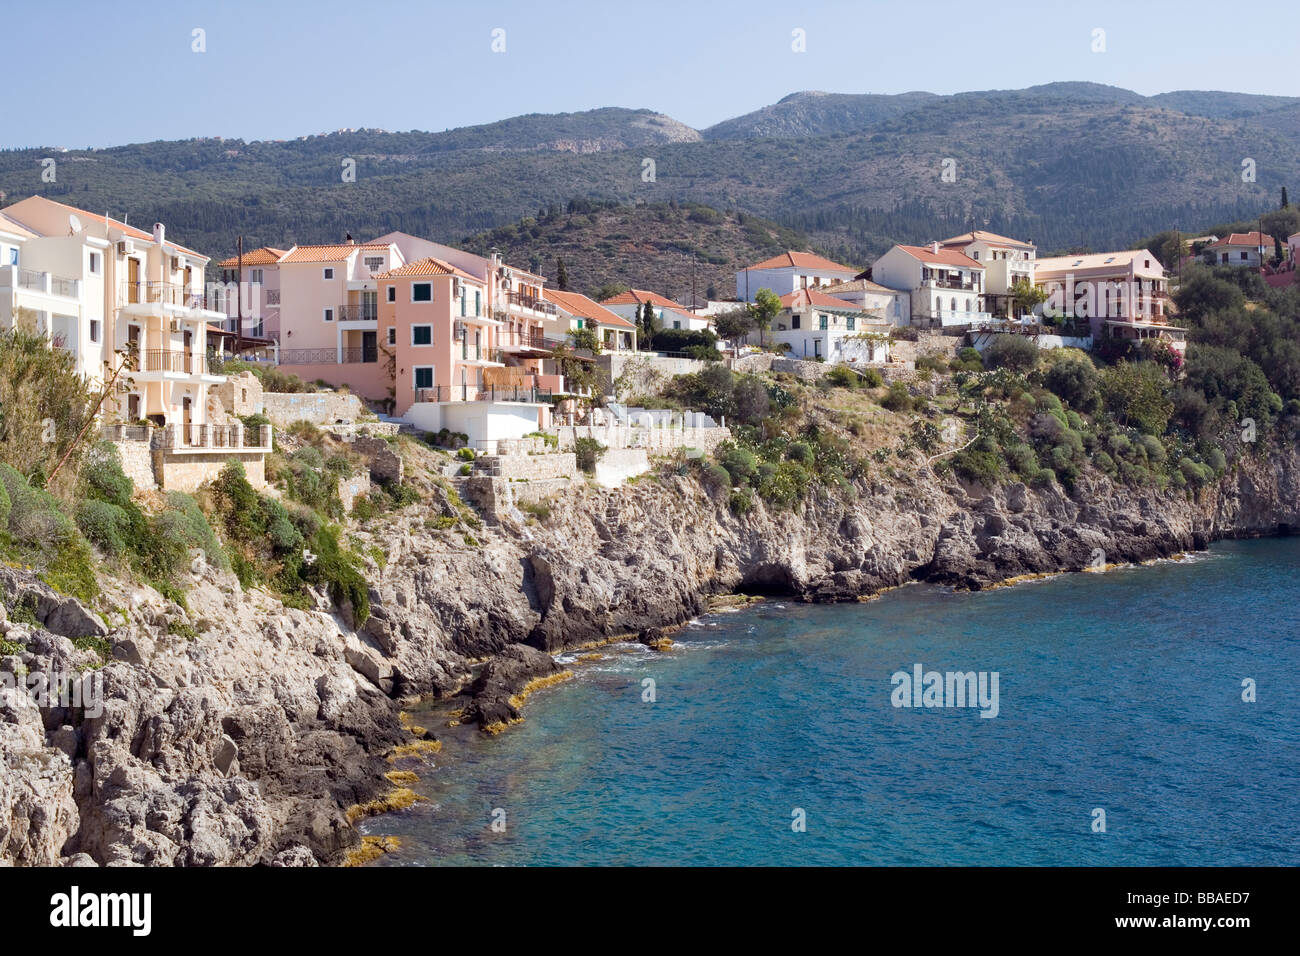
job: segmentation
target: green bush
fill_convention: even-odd
[[[76,515],[77,526],[85,538],[109,556],[118,557],[127,551],[126,537],[129,532],[130,520],[126,511],[118,505],[98,499],[87,499],[79,503]]]
[[[472,448],[467,447],[463,447],[457,450],[457,457],[462,460],[469,461],[475,460],[476,454]]]
[[[911,411],[914,406],[913,400],[904,383],[900,382],[895,382],[890,385],[886,395],[881,398],[880,403],[883,407],[891,411],[900,412]]]
[[[843,365],[836,365],[825,375],[823,380],[835,387],[852,388],[858,387],[859,377],[854,371]]]
[[[575,439],[575,456],[578,467],[584,472],[590,474],[594,473],[596,463],[608,448],[594,438],[584,436]]]
[[[873,368],[869,368],[862,371],[860,378],[862,387],[867,388],[874,388],[881,387],[884,383],[883,376],[879,370]]]
[[[1005,368],[1022,372],[1032,369],[1038,361],[1039,353],[1037,345],[1028,337],[1017,335],[1004,334],[995,336],[983,353],[983,361],[986,368],[991,369]]]

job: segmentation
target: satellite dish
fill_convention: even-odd
[[[83,226],[78,216],[74,214],[69,214],[69,220],[70,234],[74,235],[81,232],[83,230]]]

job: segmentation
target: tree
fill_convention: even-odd
[[[597,331],[589,326],[569,331],[569,336],[574,350],[587,350],[598,355],[602,349],[600,337]]]
[[[1018,335],[996,335],[984,352],[983,359],[987,369],[1008,368],[1014,371],[1026,371],[1034,367],[1038,359],[1038,347],[1031,339]]]
[[[592,299],[598,302],[604,302],[621,294],[628,291],[628,287],[624,284],[615,282],[610,282],[602,285],[592,290],[590,294]]]
[[[557,257],[557,273],[556,282],[558,290],[563,291],[567,291],[569,287],[569,278],[565,264],[561,257]]]
[[[718,337],[724,341],[736,344],[754,327],[749,313],[744,309],[735,309],[727,312],[720,313],[714,317],[713,328]]]
[[[652,304],[648,301],[643,304],[638,321],[639,330],[639,336],[647,349],[651,347],[655,334],[659,327]]]
[[[1163,434],[1174,408],[1170,395],[1170,382],[1163,368],[1151,362],[1122,362],[1103,373],[1101,391],[1105,407],[1121,425],[1131,425],[1148,434],[1157,435]]]
[[[769,288],[760,288],[755,295],[755,301],[747,306],[747,310],[753,325],[760,332],[760,344],[764,344],[764,334],[770,327],[772,322],[782,309],[780,298]]]
[[[1032,314],[1035,308],[1045,302],[1048,296],[1046,290],[1024,279],[1019,279],[1012,286],[1011,295],[1015,313],[1012,318]]]
[[[1280,209],[1286,209],[1289,205],[1287,188],[1284,184],[1281,188],[1281,202]]]

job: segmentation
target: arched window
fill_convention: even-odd
[[[955,297],[951,297],[950,309],[953,313],[957,311],[957,301]]]

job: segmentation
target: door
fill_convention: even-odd
[[[132,258],[127,259],[127,278],[128,282],[127,295],[127,299],[128,303],[135,304],[140,302],[140,264],[138,259]]]
[[[130,422],[134,423],[141,419],[140,408],[140,396],[135,393],[128,395],[127,408],[127,417]]]
[[[127,337],[128,353],[131,357],[130,362],[130,366],[132,370],[138,371],[142,368],[140,351],[141,347],[141,328],[137,325],[128,325],[127,329],[128,333]]]
[[[184,361],[184,371],[188,373],[193,373],[192,354],[193,333],[187,330],[183,335]]]
[[[186,445],[193,444],[191,435],[192,417],[192,401],[190,397],[186,396],[182,401],[183,411],[182,432],[182,443]]]
[[[362,363],[372,363],[377,362],[377,331],[364,331],[362,334]]]

